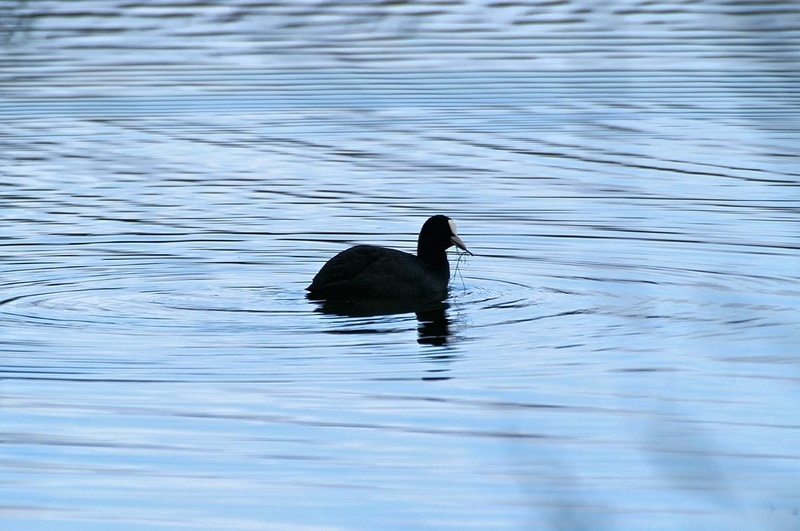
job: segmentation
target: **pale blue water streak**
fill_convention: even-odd
[[[795,529],[800,521],[799,408],[800,297],[797,9],[793,3],[498,2],[268,3],[264,2],[11,2],[2,16],[0,216],[0,348],[2,352],[2,527],[13,529],[530,528],[539,529]],[[424,313],[353,317],[325,314],[302,290],[325,260],[348,245],[367,242],[411,250],[424,217],[439,212],[453,216],[475,257],[450,259],[456,270],[446,307]]]

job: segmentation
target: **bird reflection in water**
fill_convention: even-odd
[[[450,306],[445,302],[440,302],[434,307],[419,310],[415,312],[419,324],[418,328],[419,336],[417,341],[420,344],[436,346],[442,346],[446,345],[451,334],[450,327],[451,322],[447,315],[446,309]]]
[[[452,321],[446,313],[450,305],[444,301],[433,301],[359,300],[319,300],[315,301],[319,306],[317,311],[327,314],[348,317],[370,317],[414,313],[418,321],[418,337],[417,342],[422,345],[439,346],[446,346],[452,333],[451,328]]]

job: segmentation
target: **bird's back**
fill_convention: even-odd
[[[389,298],[410,298],[424,296],[440,295],[446,293],[449,271],[441,272],[432,272],[414,255],[400,251],[383,247],[364,245],[359,245],[341,252],[329,260],[321,269],[307,289],[312,296],[323,298],[374,299]]]

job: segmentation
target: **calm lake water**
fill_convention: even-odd
[[[9,530],[338,529],[797,530],[800,526],[800,14],[796,1],[649,2],[644,0],[486,1],[39,1],[5,1],[0,8],[0,376],[0,528]],[[453,217],[474,257],[451,256],[452,286],[446,303],[423,312],[349,316],[323,311],[303,290],[326,259],[356,242],[413,250],[421,222],[437,212]]]

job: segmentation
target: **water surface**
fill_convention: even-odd
[[[2,351],[2,527],[11,529],[466,529],[796,529],[800,523],[800,329],[798,15],[795,3],[499,2],[8,2],[0,19],[0,214],[0,347]],[[371,243],[412,250],[423,219],[438,212],[453,217],[474,257],[451,256],[453,275],[449,299],[424,312],[339,316],[306,299],[303,289],[327,258],[354,243]]]

